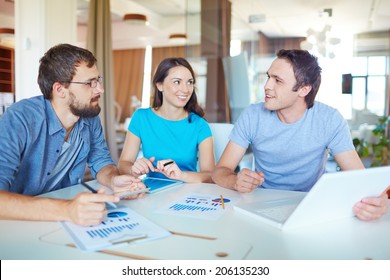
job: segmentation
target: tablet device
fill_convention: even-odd
[[[183,183],[182,181],[168,179],[149,177],[147,177],[143,179],[143,182],[149,190],[150,191],[147,192],[152,193],[163,190],[164,189]]]
[[[183,183],[182,181],[168,179],[149,177],[147,177],[142,180],[146,187],[145,189],[138,190],[124,193],[119,195],[120,199],[122,199],[141,193],[145,192],[148,193],[152,193],[174,186]]]

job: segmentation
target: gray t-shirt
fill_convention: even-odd
[[[314,106],[306,111],[300,120],[292,124],[287,124],[280,121],[276,112],[267,110],[262,102],[248,107],[239,117],[229,137],[231,141],[245,148],[251,145],[255,160],[255,169],[263,172],[265,176],[265,181],[261,187],[266,188],[300,191],[309,191],[315,183],[325,171],[328,149],[334,155],[354,149],[348,125],[339,112],[335,109],[319,102],[315,102]]]
[[[76,122],[69,137],[67,141],[64,141],[60,154],[56,163],[48,178],[46,185],[46,188],[50,191],[57,190],[55,189],[61,188],[61,182],[66,175],[69,171],[76,160],[79,153],[81,149],[83,144],[79,131],[79,122]]]

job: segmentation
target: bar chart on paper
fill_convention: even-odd
[[[113,237],[120,235],[124,233],[133,232],[137,232],[137,227],[141,226],[139,222],[134,222],[130,219],[124,216],[128,216],[126,212],[115,211],[115,212],[108,213],[107,218],[102,222],[100,226],[96,227],[91,227],[91,229],[86,231],[86,233],[90,238],[95,239]]]
[[[167,214],[197,218],[210,219],[217,219],[224,214],[224,209],[222,205],[228,205],[233,201],[229,198],[223,198],[224,203],[222,203],[221,198],[215,195],[209,195],[192,193],[185,196],[181,197],[177,200],[157,210],[158,213]]]
[[[141,242],[171,235],[168,231],[160,227],[127,207],[120,208],[109,210],[106,218],[99,225],[86,227],[77,225],[67,222],[62,223],[63,226],[75,242],[78,248],[85,250],[97,250],[120,243],[135,240],[134,242]]]

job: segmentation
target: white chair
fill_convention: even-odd
[[[214,138],[214,152],[216,163],[218,162],[226,146],[229,141],[229,136],[232,130],[234,125],[230,123],[209,123],[210,128]]]
[[[214,153],[216,162],[217,164],[226,146],[229,141],[229,136],[234,126],[233,124],[229,123],[209,123],[210,128],[214,138]],[[246,168],[253,169],[254,164],[253,159],[253,153],[249,153],[245,154],[242,160],[239,165],[239,169]]]
[[[114,103],[115,115],[115,119],[116,129],[119,129],[119,125],[122,112],[122,107],[119,103],[115,101]]]

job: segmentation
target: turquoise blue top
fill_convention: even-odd
[[[174,160],[182,171],[197,171],[198,151],[200,143],[207,138],[212,136],[208,123],[201,117],[193,113],[183,120],[173,121],[162,118],[154,113],[151,108],[141,108],[134,113],[128,128],[128,130],[141,139],[142,151],[145,158],[155,157],[155,163],[159,160],[170,159]],[[149,176],[156,177],[164,176],[160,173],[150,173]]]

